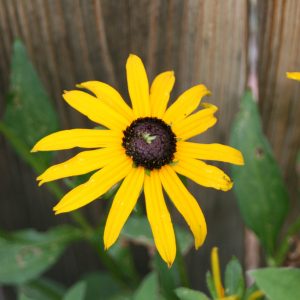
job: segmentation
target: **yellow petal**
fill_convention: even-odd
[[[139,57],[135,55],[131,54],[127,60],[126,66],[128,89],[132,104],[134,114],[136,118],[150,116],[149,88],[148,78],[143,63]]]
[[[116,158],[113,162],[94,174],[87,182],[78,186],[65,195],[60,201],[54,208],[57,214],[72,211],[81,207],[93,201],[98,198],[110,189],[113,185],[117,183],[127,175],[132,167],[132,161],[127,157],[122,155],[117,160]]]
[[[162,118],[167,106],[170,96],[170,94],[173,88],[175,81],[174,71],[167,71],[162,73],[155,77],[150,89],[150,98],[151,114],[153,117]]]
[[[170,124],[183,119],[187,117],[189,115],[199,106],[201,99],[205,96],[210,94],[210,91],[203,85],[197,85],[187,90],[182,94],[179,97],[167,110],[163,117],[163,119],[166,123]]]
[[[232,181],[230,179],[223,171],[218,168],[214,166],[208,165],[201,161],[194,159],[185,158],[178,153],[177,152],[174,159],[179,161],[173,167],[176,172],[189,178],[201,185],[207,187],[211,187],[220,190],[226,191],[231,189],[233,185]]]
[[[116,111],[124,117],[130,122],[132,122],[134,117],[133,116],[133,112],[131,109],[125,102],[119,93],[119,92],[109,85],[99,81],[88,81],[77,85],[77,87],[84,88],[88,89],[96,95],[96,97],[104,102],[114,110]]]
[[[204,132],[215,124],[217,120],[214,116],[214,114],[217,110],[216,106],[208,104],[204,104],[205,108],[197,112],[182,120],[173,123],[172,129],[177,137],[183,140],[185,140]]]
[[[123,136],[122,132],[107,130],[83,129],[73,129],[69,130],[64,130],[53,133],[39,140],[30,152],[45,151],[50,151],[70,149],[75,147],[88,148],[94,148],[105,147],[113,145],[121,145]]]
[[[64,93],[63,97],[68,104],[86,116],[91,120],[95,122],[103,125],[110,129],[113,129],[123,131],[129,125],[129,121],[112,108],[102,101],[91,95],[85,92],[76,90],[72,90]]]
[[[143,167],[138,167],[136,168],[132,168],[130,172],[126,177],[122,183],[113,201],[106,223],[104,233],[104,241],[105,249],[108,249],[117,239],[123,226],[128,218],[136,203],[140,194],[143,185],[145,172]]]
[[[288,78],[300,81],[300,72],[287,72],[286,74]]]
[[[62,163],[53,166],[49,168],[42,174],[36,180],[40,180],[39,185],[42,185],[43,183],[55,180],[62,178],[84,174],[88,173],[101,168],[108,164],[121,155],[125,155],[124,150],[120,145],[116,148],[108,148],[86,151],[81,152],[72,158]]]
[[[251,293],[247,299],[248,300],[256,300],[260,299],[264,296],[265,296],[264,292],[260,290],[258,290],[254,291],[252,294]]]
[[[244,161],[242,153],[238,150],[229,146],[220,144],[201,144],[189,142],[177,142],[176,148],[179,153],[183,156],[188,158],[192,158],[204,160],[212,160],[226,162],[238,165],[243,165]]]
[[[179,178],[174,171],[170,166],[166,165],[167,166],[162,167],[159,172],[161,181],[164,188],[167,193],[177,209],[182,215],[186,221],[190,228],[194,236],[195,240],[195,248],[198,249],[203,243],[206,237],[207,229],[205,219],[203,214],[196,200],[185,187]]]
[[[171,218],[166,205],[163,194],[158,170],[152,170],[149,176],[147,175],[145,176],[144,189],[147,215],[152,231],[156,247],[163,260],[167,263],[170,268],[175,258],[176,254],[176,247],[175,236],[172,223]]]
[[[217,292],[218,299],[223,299],[224,295],[224,290],[221,279],[220,269],[218,253],[218,248],[214,246],[211,252],[211,259],[212,271],[214,283],[216,290],[216,294]]]

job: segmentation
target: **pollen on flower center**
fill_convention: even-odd
[[[129,125],[124,132],[123,142],[122,144],[126,151],[126,154],[133,159],[135,165],[144,167],[149,170],[158,169],[164,165],[172,162],[174,158],[174,154],[176,151],[176,136],[172,131],[170,126],[160,119],[151,117],[138,118]]]

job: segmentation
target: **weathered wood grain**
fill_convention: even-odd
[[[286,78],[285,73],[288,71],[293,71],[300,70],[300,2],[291,0],[293,1],[263,1],[259,2],[262,13],[260,21],[260,30],[261,34],[260,43],[260,61],[259,68],[260,90],[260,105],[264,123],[265,130],[271,141],[275,154],[279,160],[286,176],[290,179],[295,176],[295,159],[300,147],[300,121],[299,117],[300,109],[300,87],[297,83]]]

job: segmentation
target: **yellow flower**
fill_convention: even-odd
[[[105,83],[94,81],[81,83],[78,87],[88,90],[93,94],[77,90],[67,91],[62,95],[66,102],[91,120],[106,127],[106,130],[92,129],[80,129],[64,130],[51,134],[37,142],[32,151],[44,151],[68,149],[75,147],[95,149],[84,151],[63,163],[52,166],[37,178],[40,184],[66,177],[83,174],[97,170],[87,182],[78,186],[66,194],[54,208],[56,214],[67,212],[77,209],[95,200],[108,191],[112,186],[121,181],[120,187],[115,196],[106,222],[104,234],[104,243],[106,250],[115,243],[124,224],[135,206],[141,191],[144,190],[147,215],[152,231],[156,247],[164,261],[171,267],[176,255],[176,245],[172,221],[164,199],[163,188],[187,222],[195,238],[195,247],[199,248],[204,242],[207,232],[205,218],[196,200],[186,188],[176,173],[190,178],[200,185],[226,191],[233,187],[230,178],[219,168],[206,164],[202,160],[217,160],[242,165],[244,159],[238,150],[221,144],[196,144],[187,140],[205,131],[217,122],[214,114],[217,110],[216,106],[206,103],[200,104],[201,98],[210,93],[204,85],[197,85],[187,90],[167,109],[169,97],[175,81],[174,73],[170,71],[159,74],[154,80],[150,88],[144,66],[140,58],[135,55],[129,55],[126,66],[128,87],[132,105],[131,109],[115,89]],[[199,104],[202,109],[197,111]]]
[[[287,78],[288,78],[300,81],[300,72],[287,72],[286,74]]]

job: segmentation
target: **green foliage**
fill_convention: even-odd
[[[234,187],[237,197],[242,216],[247,226],[255,232],[268,254],[271,255],[274,253],[275,245],[280,231],[288,210],[288,195],[278,166],[274,158],[269,144],[262,131],[260,118],[256,104],[250,91],[247,91],[243,97],[240,110],[234,123],[231,135],[231,145],[239,149],[243,153],[245,160],[245,166],[241,167],[232,166],[232,176],[235,183]]]
[[[118,295],[124,293],[121,287],[111,275],[105,272],[95,272],[89,274],[83,278],[80,282],[81,286],[82,284],[81,289],[83,289],[83,283],[85,287],[84,300],[94,300],[105,299],[109,300],[112,299]],[[76,288],[78,289],[78,285]]]
[[[68,245],[72,241],[80,237],[78,230],[68,226],[60,226],[43,233],[28,229],[0,238],[1,242],[0,253],[0,282],[8,284],[18,284],[26,282],[37,277],[48,268],[53,265]]]
[[[147,300],[151,297],[153,299],[161,300],[163,299],[161,295],[159,293],[159,287],[157,274],[153,272],[146,276],[140,285],[135,292],[133,296],[133,300]]]
[[[153,237],[149,223],[147,217],[140,217],[132,215],[128,220],[125,225],[121,233],[121,236],[134,242],[138,244],[146,245],[144,246],[148,247],[155,247]],[[185,253],[191,248],[193,244],[193,240],[191,235],[187,231],[180,227],[175,225],[175,228],[177,241],[182,252]]]
[[[290,299],[293,300],[300,299],[300,270],[291,268],[266,268],[264,269],[260,269],[253,271],[249,271],[250,275],[255,279],[256,283],[261,290],[266,294],[269,299],[274,300],[286,300]]]
[[[37,141],[44,136],[58,129],[58,119],[56,113],[51,104],[51,102],[32,64],[28,58],[26,51],[23,45],[20,41],[15,41],[13,48],[10,83],[10,91],[8,101],[0,130],[9,137],[12,145],[18,153],[24,158],[24,150],[30,150]],[[38,160],[45,165],[51,160],[51,153],[38,154]],[[22,147],[17,146],[22,142]]]
[[[179,281],[177,275],[178,275],[178,271],[176,268],[176,263],[169,269],[166,264],[161,258],[158,253],[156,253],[153,260],[153,268],[158,277],[159,284],[161,293],[166,299],[171,300],[176,300],[178,299],[174,291],[177,286]]]
[[[249,298],[252,299],[250,298],[251,296],[252,295],[259,290],[256,284],[255,283],[253,284],[249,287],[246,290],[244,295],[242,299],[245,300],[249,300]],[[263,297],[261,297],[256,300],[259,300]]]
[[[64,290],[60,285],[55,282],[48,279],[42,278],[40,278],[23,284],[18,287],[18,300],[61,300],[63,296],[64,292]]]
[[[209,300],[209,299],[206,295],[201,292],[197,291],[188,288],[180,287],[182,288],[177,288],[175,291],[176,294],[180,300]]]
[[[225,294],[229,296],[230,295],[236,295],[240,297],[241,298],[242,297],[244,293],[245,285],[244,277],[242,268],[237,258],[233,257],[229,263],[227,265],[225,271]]]
[[[134,265],[133,257],[131,249],[128,244],[118,243],[118,242],[112,247],[111,247],[108,253],[115,261],[119,269],[126,270],[126,274],[130,281],[130,286],[135,286],[138,282],[139,280],[137,272]]]
[[[84,281],[80,281],[70,288],[65,295],[64,294],[63,300],[83,300],[85,299],[86,289],[86,284]]]
[[[206,284],[210,294],[213,299],[216,299],[217,298],[217,294],[213,279],[212,275],[210,271],[207,271],[206,274]]]

